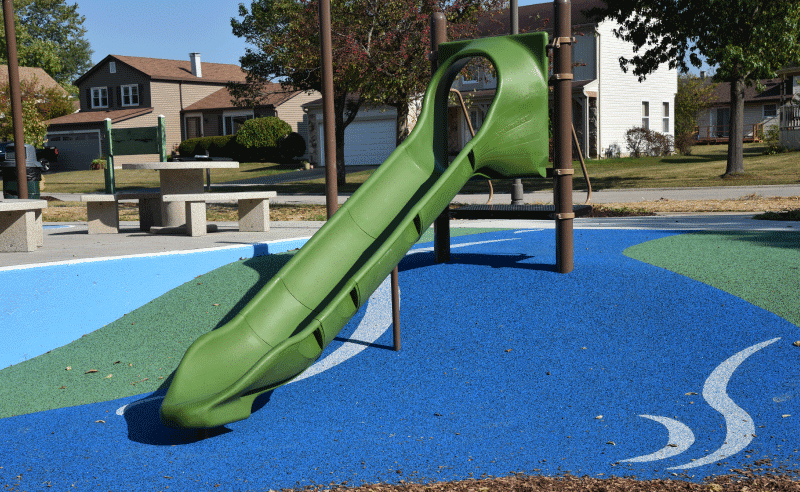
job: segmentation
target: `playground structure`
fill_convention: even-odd
[[[417,127],[376,172],[229,323],[195,340],[182,359],[161,407],[161,417],[165,424],[176,427],[210,428],[249,417],[255,398],[291,380],[310,366],[473,175],[510,178],[536,173],[545,177],[548,158],[546,33],[536,33],[440,44],[438,51],[439,66],[429,85]],[[464,65],[475,56],[484,56],[496,67],[498,78],[497,94],[481,129],[449,165],[447,153],[447,114],[450,85]]]

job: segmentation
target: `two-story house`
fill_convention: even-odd
[[[109,55],[76,80],[75,85],[79,88],[80,112],[48,121],[48,143],[59,147],[60,165],[62,169],[88,169],[92,160],[109,153],[103,130],[106,118],[111,120],[113,129],[155,127],[159,115],[165,116],[167,152],[186,138],[233,134],[244,120],[259,116],[273,116],[286,117],[294,131],[302,131],[303,115],[300,105],[312,97],[298,91],[281,94],[256,107],[244,108],[234,106],[226,87],[229,82],[245,82],[246,73],[237,65],[202,62],[199,53],[190,53],[188,60],[169,60],[129,56]],[[117,157],[114,164],[157,160],[159,155],[135,155]]]

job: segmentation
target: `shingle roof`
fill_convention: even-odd
[[[184,111],[196,111],[222,109],[226,109],[235,107],[232,101],[233,97],[227,88],[223,88],[185,108]],[[267,94],[259,105],[262,106],[272,106],[276,107],[285,102],[300,91],[288,91],[283,89],[280,84],[268,84],[261,93]]]
[[[37,67],[19,67],[19,75],[21,81],[27,81],[35,78],[40,85],[46,89],[53,88],[57,88],[66,95],[66,91],[54,79],[41,68]],[[0,65],[0,84],[7,84],[9,81],[8,65]]]
[[[751,102],[756,103],[761,102],[766,103],[779,102],[781,95],[781,87],[782,79],[777,78],[773,79],[765,79],[760,82],[765,86],[764,91],[759,91],[755,84],[745,88],[745,102]],[[730,104],[730,83],[723,82],[716,85],[713,100],[715,105]],[[710,78],[708,83],[711,83]]]
[[[75,124],[81,124],[98,123],[103,121],[107,118],[111,119],[113,123],[119,122],[153,112],[154,108],[149,107],[147,108],[137,108],[120,110],[106,111],[94,111],[78,112],[56,118],[46,121],[47,125]]]
[[[156,80],[185,81],[215,83],[242,82],[246,81],[246,74],[238,65],[228,64],[211,63],[201,61],[201,77],[196,77],[192,73],[190,60],[173,60],[117,55],[108,55],[105,59],[75,81],[76,86],[87,76],[99,67],[112,59],[124,63]]]
[[[552,30],[554,21],[553,2],[518,7],[518,24],[520,33],[548,30]],[[509,9],[504,9],[479,18],[478,27],[479,36],[483,37],[487,36],[504,35],[510,33],[510,16]],[[572,25],[577,26],[597,23],[598,21],[587,16],[584,12],[595,7],[605,7],[604,1],[598,0],[571,0],[571,9]]]

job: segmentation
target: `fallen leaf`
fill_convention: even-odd
[[[103,424],[107,422],[104,420],[96,420],[95,423],[103,423]]]
[[[114,375],[110,374],[106,376],[105,379],[109,379],[113,377],[113,376]]]
[[[512,349],[506,349],[505,352],[507,352],[507,353],[512,351]]]
[[[782,418],[787,418],[791,416],[790,414],[784,414],[783,413]]]
[[[668,446],[671,447],[678,447],[678,445],[673,443],[669,443]]]
[[[793,346],[800,347],[800,340],[798,341],[793,342]]]
[[[609,441],[605,444],[614,445],[616,445],[615,442],[611,441]]]
[[[685,395],[696,395],[699,393],[693,392],[689,392],[685,393]]]
[[[91,369],[87,371],[86,370],[85,374],[96,373],[99,371],[96,369]]]
[[[66,386],[62,386],[58,389],[66,389]]]
[[[115,365],[120,363],[122,361],[116,360],[118,361],[116,361],[111,365]]]
[[[71,366],[67,366],[65,370],[67,371],[71,371],[72,370]]]
[[[599,415],[594,418],[596,419],[602,419],[603,417],[603,415]]]
[[[220,304],[218,303],[215,303],[211,305],[215,306],[220,306]]]

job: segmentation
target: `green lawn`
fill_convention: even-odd
[[[593,189],[697,187],[792,184],[800,183],[800,153],[795,152],[764,156],[765,144],[746,144],[744,162],[745,174],[732,178],[722,178],[726,165],[727,145],[695,146],[692,155],[592,160],[586,162]],[[46,175],[46,191],[50,193],[78,193],[104,191],[103,171],[78,171]],[[220,169],[211,171],[212,182],[217,184],[296,170],[297,165],[291,166],[263,163],[243,163],[239,169]],[[115,170],[117,189],[125,189],[158,186],[158,171],[137,171]],[[269,189],[284,194],[325,194],[324,178],[318,180],[269,185]],[[347,174],[347,185],[339,187],[339,193],[351,193],[372,174],[372,170]],[[524,191],[552,190],[552,179],[523,179]],[[486,193],[489,185],[483,180],[475,180],[465,186],[463,193]],[[577,190],[586,190],[579,163],[575,161],[576,173],[573,186]],[[511,187],[511,180],[492,180],[497,193],[508,192]]]

